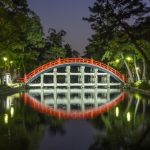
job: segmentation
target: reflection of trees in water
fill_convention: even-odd
[[[64,121],[63,120],[59,120],[53,117],[51,117],[49,126],[48,130],[49,128],[49,134],[55,136],[57,134],[64,135],[66,132],[64,128],[63,129],[63,125]]]
[[[37,112],[36,112],[29,107],[24,105],[23,102],[18,99],[14,100],[14,105],[15,113],[12,119],[9,115],[9,120],[7,124],[6,125],[0,116],[0,118],[0,150],[32,150],[37,149],[37,144],[39,141],[44,132],[45,127],[49,126],[49,131],[54,135],[57,133],[64,134],[65,132],[65,130],[63,128],[63,123],[64,121],[54,118],[47,116],[45,116]],[[3,115],[8,111],[4,108],[1,108],[2,106],[1,107],[0,105],[0,110],[4,110],[1,115],[0,115],[1,117]]]
[[[130,95],[129,100],[126,100],[117,106],[118,108],[119,106],[119,115],[120,116],[116,117],[115,108],[106,114],[100,116],[92,120],[92,124],[98,129],[101,131],[96,135],[95,136],[95,142],[90,146],[89,150],[130,150],[134,149],[137,150],[139,149],[146,150],[150,149],[150,121],[149,112],[146,113],[146,110],[150,109],[148,105],[147,104],[148,102],[143,98],[139,95]],[[131,116],[131,121],[127,120],[127,113],[130,112]]]

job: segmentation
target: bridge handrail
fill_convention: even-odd
[[[41,73],[51,67],[54,67],[62,64],[73,63],[83,63],[83,64],[85,63],[90,65],[94,65],[95,66],[100,67],[105,70],[113,74],[119,78],[121,80],[125,82],[127,82],[127,81],[124,76],[124,75],[121,74],[121,73],[114,69],[110,66],[98,61],[92,59],[78,58],[70,58],[60,59],[60,58],[54,61],[49,62],[35,69],[26,75],[24,77],[24,81],[25,83],[30,79],[34,77],[36,75]]]

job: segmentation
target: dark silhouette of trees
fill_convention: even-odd
[[[23,75],[25,73],[30,69],[30,66],[32,69],[32,65],[28,65],[29,63],[33,64],[38,54],[36,50],[34,49],[38,48],[43,47],[44,43],[43,42],[43,32],[39,17],[32,11],[28,8],[27,1],[25,0],[19,0],[21,1],[14,0],[10,0],[6,1],[2,0],[0,4],[0,33],[1,38],[0,43],[0,44],[1,57],[8,57],[7,66],[10,67],[9,61],[13,61],[12,67]],[[3,68],[3,66],[5,65],[1,64]]]
[[[68,44],[65,45],[66,53],[66,57],[69,58],[73,58],[71,57],[75,58],[79,57],[80,53],[77,51],[72,49],[70,45]]]
[[[66,51],[64,47],[64,38],[66,34],[66,31],[62,30],[58,31],[58,32],[54,29],[53,28],[49,28],[48,35],[45,40],[45,44],[44,51],[41,51],[40,57],[41,57],[43,63],[47,62],[51,60],[54,60],[60,58],[64,58],[66,53]]]
[[[57,31],[53,28],[49,28],[47,37],[44,37],[43,29],[41,24],[40,19],[28,6],[27,0],[1,0],[0,3],[0,52],[1,60],[3,57],[7,57],[7,61],[5,62],[2,59],[2,62],[0,65],[1,72],[8,70],[7,71],[12,73],[14,80],[18,76],[22,76],[26,73],[31,71],[33,69],[42,64],[55,59],[67,57],[78,57],[79,53],[74,50],[70,50],[71,54],[69,54],[69,47],[67,47],[65,43],[64,38],[67,32],[63,30]]]
[[[149,50],[142,47],[139,41],[140,40],[148,41],[149,43],[149,38],[146,38],[148,35],[150,31],[149,26],[149,17],[150,7],[142,0],[117,0],[119,1],[113,0],[96,0],[93,6],[88,8],[90,9],[91,15],[87,18],[82,18],[85,20],[89,23],[90,23],[91,27],[95,32],[92,36],[90,40],[90,44],[88,46],[87,50],[92,56],[93,52],[97,57],[96,53],[97,55],[101,50],[100,54],[104,54],[109,42],[116,39],[117,38],[118,43],[125,43],[129,42],[133,44],[136,50],[141,56],[144,68],[143,71],[143,79],[146,79],[147,72],[147,68],[146,67],[150,62],[149,56],[147,54]],[[94,52],[91,51],[93,50]],[[132,55],[132,50],[131,53]]]

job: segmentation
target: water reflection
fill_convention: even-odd
[[[63,127],[64,120],[57,120],[56,118],[44,116],[39,113],[33,111],[28,107],[24,105],[22,97],[22,93],[18,93],[13,95],[9,96],[0,97],[0,150],[34,150],[38,149],[38,144],[39,140],[43,134],[46,126],[47,130],[48,128],[48,133],[53,136],[57,134],[65,135],[65,130]]]
[[[121,92],[120,89],[96,89],[98,88],[92,89],[83,89],[85,88],[79,89],[72,89],[68,88],[70,89],[33,89],[28,91],[30,92],[23,94],[23,96],[24,102],[40,112],[60,118],[73,118],[71,119],[80,118],[92,118],[109,110],[120,102],[125,98],[126,94],[125,92]]]
[[[58,107],[56,106],[56,110],[53,103],[47,103],[49,104],[53,104],[53,106],[45,105],[45,100],[41,101],[41,94],[38,92],[29,91],[27,98],[31,94],[34,101],[23,100],[22,94],[17,94],[0,98],[0,149],[5,150],[49,150],[47,149],[57,150],[61,148],[67,150],[73,149],[76,150],[80,149],[87,150],[100,150],[98,149],[107,150],[133,150],[131,149],[140,150],[146,150],[150,149],[150,98],[137,94],[128,93],[124,100],[122,94],[125,95],[120,91],[110,91],[110,97],[106,94],[107,90],[106,88],[103,94],[103,100],[105,96],[105,102],[108,104],[113,104],[111,110],[103,102],[102,104],[98,102],[98,106],[95,109],[95,103],[90,101],[93,106],[89,108],[79,109],[70,109]],[[68,114],[73,114],[75,118],[83,117],[84,112],[92,112],[87,118],[92,116],[92,119],[84,120],[70,120],[60,119],[61,117],[60,113],[59,119],[46,114],[51,110],[48,109],[53,109],[53,116],[56,116],[54,111],[61,112]],[[96,114],[94,110],[97,110],[105,105],[101,112],[106,110],[108,111],[99,115],[99,112]],[[120,100],[116,101],[117,97],[122,97],[121,103]],[[45,91],[43,95],[45,97],[45,95],[49,95],[49,93]],[[97,95],[102,95],[102,91],[98,91]],[[37,104],[41,111],[39,113],[36,105]],[[46,107],[41,109],[41,105]],[[70,118],[73,116],[67,116],[66,118]],[[35,100],[35,96],[36,97],[40,98]],[[85,97],[88,99],[92,99],[93,98]],[[78,115],[82,113],[82,117]],[[110,100],[106,99],[107,96]],[[73,95],[72,97],[77,97]],[[89,91],[85,91],[89,93]],[[24,102],[27,104],[26,106]]]
[[[101,116],[96,118],[91,121],[94,126],[98,129],[99,129],[100,133],[96,134],[95,138],[95,142],[90,146],[89,150],[95,150],[104,149],[114,150],[112,149],[119,150],[146,150],[150,149],[150,104],[149,106],[150,99],[147,98],[149,97],[144,97],[136,93],[137,94],[131,94],[131,92],[128,96],[128,100],[121,103],[106,114],[102,115]],[[114,118],[114,111],[116,115],[116,118]],[[124,103],[125,105],[122,104]]]

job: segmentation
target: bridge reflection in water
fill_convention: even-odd
[[[99,88],[91,89],[87,89],[83,88],[79,89],[73,89],[67,88],[69,89],[32,89],[27,93],[23,94],[24,102],[40,112],[45,114],[54,116],[60,118],[72,119],[91,118],[96,117],[96,116],[108,111],[109,110],[125,99],[126,94],[125,92],[121,92],[120,89],[109,89],[111,88],[105,89],[97,89]]]

